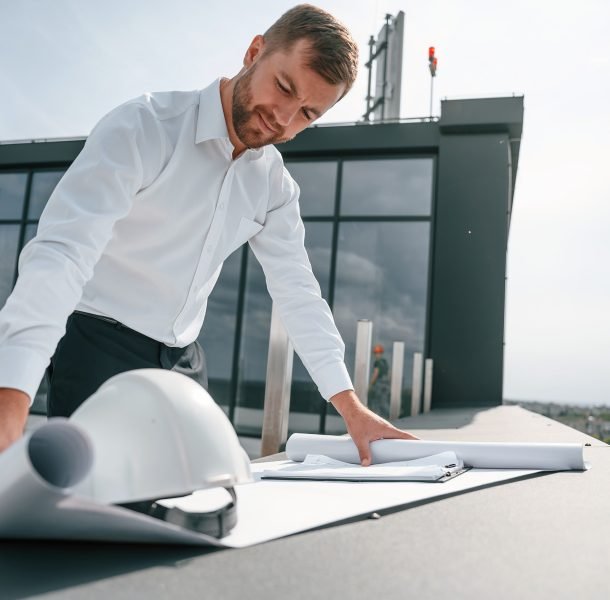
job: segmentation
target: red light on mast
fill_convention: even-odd
[[[430,46],[429,51],[429,67],[432,78],[436,76],[436,72],[438,61],[438,60],[435,56],[435,48]]]
[[[435,55],[435,47],[431,46],[428,53],[429,64],[429,68],[431,76],[430,83],[430,122],[433,118],[433,98],[434,80],[436,76],[438,61]]]

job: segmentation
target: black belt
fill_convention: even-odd
[[[91,313],[84,312],[82,311],[74,310],[73,313],[79,315],[96,319],[101,320],[114,325],[123,325],[118,321],[109,317],[104,316]]]
[[[153,342],[158,342],[152,338],[141,333],[112,318],[92,313],[89,313],[77,310],[73,310],[73,315],[76,315],[94,319],[104,322],[114,327],[119,330],[124,330],[137,335],[145,338]]]

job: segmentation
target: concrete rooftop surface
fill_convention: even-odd
[[[184,547],[82,543],[1,541],[0,545],[0,597],[4,600],[29,597],[52,598],[170,598],[259,599],[280,598],[303,599],[340,597],[351,599],[391,598],[446,599],[603,599],[610,597],[607,569],[610,565],[610,520],[607,513],[610,494],[610,447],[596,439],[550,419],[517,406],[499,406],[494,408],[439,410],[396,422],[425,440],[541,442],[578,442],[592,445],[585,448],[585,459],[593,465],[591,471],[543,473],[462,493],[384,514],[377,520],[368,519],[307,532],[244,549],[219,551]]]

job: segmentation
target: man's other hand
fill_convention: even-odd
[[[29,396],[22,391],[10,388],[0,388],[0,452],[4,450],[13,443],[20,438],[24,430],[29,410],[30,402]]]
[[[363,405],[353,391],[348,390],[333,396],[330,400],[343,418],[346,424],[348,432],[357,447],[362,465],[369,466],[371,462],[370,442],[382,439],[402,439],[415,440],[420,439],[412,434],[398,429]]]

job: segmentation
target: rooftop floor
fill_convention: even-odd
[[[413,431],[423,439],[442,439],[472,441],[542,442],[579,442],[602,446],[607,446],[599,440],[549,418],[514,405],[503,405],[489,408],[440,409],[416,416],[402,419],[396,422],[397,426]]]
[[[352,599],[395,598],[493,600],[514,599],[608,598],[610,590],[606,575],[610,559],[608,504],[610,496],[610,446],[559,423],[516,406],[501,406],[488,409],[441,410],[401,420],[398,424],[425,439],[485,441],[572,442],[592,444],[585,448],[585,459],[592,463],[591,471],[547,473],[459,494],[387,514],[377,520],[365,520],[304,533],[241,550],[216,551],[185,548],[103,544],[0,542],[0,577],[3,599],[40,595],[49,598],[138,598],[161,597],[237,599],[279,598],[306,599],[340,597]]]

